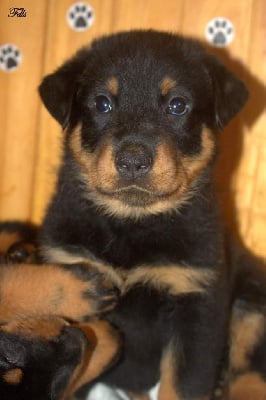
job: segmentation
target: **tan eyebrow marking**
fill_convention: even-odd
[[[117,96],[119,87],[118,79],[114,77],[112,77],[108,79],[107,83],[107,87],[110,92],[113,96]]]
[[[161,83],[161,94],[164,96],[173,88],[176,86],[176,81],[171,78],[167,76],[165,77],[164,77]]]

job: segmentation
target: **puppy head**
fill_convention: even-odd
[[[88,197],[108,212],[119,216],[136,217],[163,212],[176,208],[190,197],[201,177],[211,164],[216,148],[215,131],[225,126],[241,109],[247,98],[247,91],[243,83],[234,76],[216,59],[210,55],[195,41],[166,33],[151,31],[134,31],[106,37],[94,42],[90,48],[83,48],[77,54],[54,73],[45,78],[40,87],[40,95],[46,107],[66,130],[67,140],[67,149],[79,167],[79,175],[85,184]]]

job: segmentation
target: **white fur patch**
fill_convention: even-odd
[[[94,385],[92,389],[90,391],[86,399],[87,400],[130,400],[126,394],[123,391],[101,383],[99,383]],[[159,383],[149,391],[150,400],[157,400],[158,396]]]

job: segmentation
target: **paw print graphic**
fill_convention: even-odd
[[[78,31],[84,31],[88,29],[93,23],[94,19],[94,12],[92,8],[89,4],[80,2],[76,2],[78,3],[75,3],[68,9],[67,14],[67,21],[69,25],[73,30]]]
[[[222,17],[218,17],[220,18],[215,18],[209,22],[206,28],[205,33],[207,40],[212,44],[217,47],[225,47],[231,43],[234,37],[234,29],[233,25],[230,20],[227,19]]]
[[[12,44],[6,44],[0,47],[0,69],[1,69],[8,72],[12,71],[18,68],[20,65],[22,61],[22,56],[20,51],[17,46],[16,46]]]

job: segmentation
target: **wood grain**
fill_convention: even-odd
[[[40,105],[36,91],[43,67],[43,54],[45,35],[45,20],[47,8],[46,2],[33,3],[27,8],[28,14],[27,18],[8,18],[9,8],[14,4],[7,0],[2,0],[0,6],[0,44],[12,43],[19,47],[23,56],[21,67],[11,72],[0,71],[0,123],[1,127],[0,138],[0,219],[20,218],[24,220],[29,219],[31,212],[31,205],[33,185],[35,160],[37,156],[36,149],[37,138],[36,131],[38,121]]]

